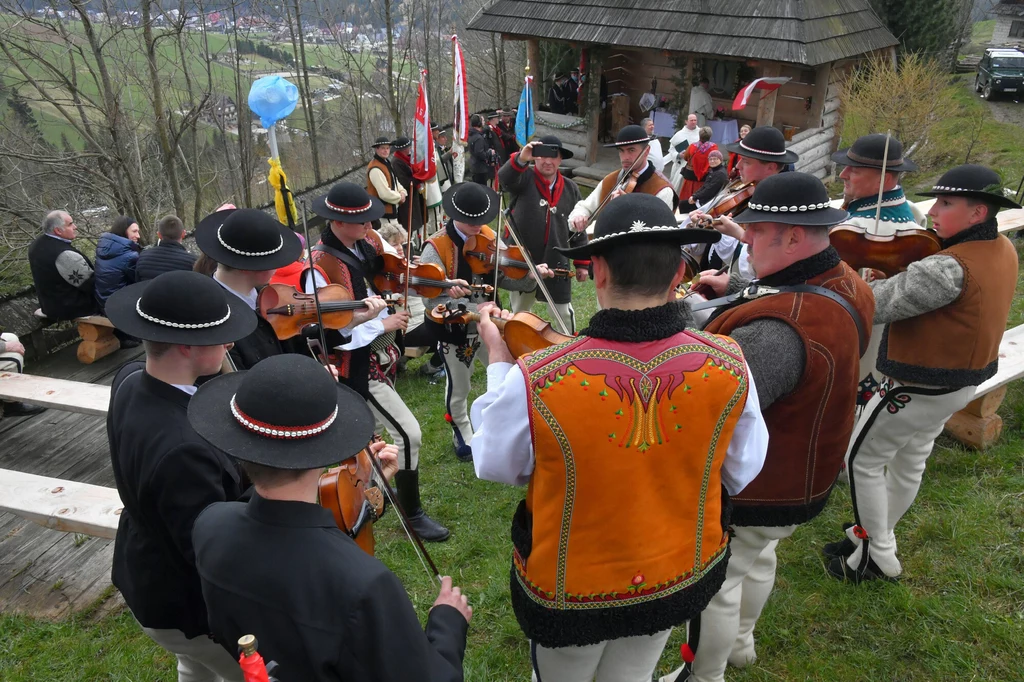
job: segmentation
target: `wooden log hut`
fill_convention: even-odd
[[[859,61],[878,54],[895,59],[896,38],[887,30],[866,0],[687,0],[669,3],[662,0],[497,0],[481,10],[470,23],[469,29],[500,34],[504,40],[526,40],[538,90],[534,101],[544,101],[551,74],[541,72],[541,41],[553,41],[582,52],[592,102],[596,102],[596,86],[604,75],[609,100],[604,108],[590,105],[576,130],[586,134],[586,161],[592,165],[597,159],[602,112],[616,111],[613,127],[629,119],[637,122],[648,114],[640,109],[640,98],[656,86],[656,100],[676,105],[677,128],[684,123],[691,87],[708,77],[714,106],[740,125],[772,125],[782,130],[801,159],[796,168],[824,178],[837,139],[836,124],[839,118],[838,82]],[[757,77],[788,76],[791,80],[773,93],[754,92],[744,110],[731,111],[738,90]]]

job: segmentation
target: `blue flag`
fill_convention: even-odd
[[[531,88],[532,76],[526,76],[524,88],[519,102],[515,128],[517,142],[521,147],[526,145],[535,132],[535,124],[533,106],[533,101]]]

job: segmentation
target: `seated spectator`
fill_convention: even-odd
[[[156,246],[146,249],[139,255],[136,267],[136,281],[146,281],[166,272],[174,270],[192,270],[196,260],[196,256],[189,252],[182,244],[185,232],[182,221],[176,216],[170,215],[160,219],[156,225],[158,241]]]
[[[25,348],[20,342],[17,336],[11,333],[1,333],[0,338],[0,371],[19,373],[23,372]],[[28,416],[43,412],[46,408],[17,401],[1,401],[0,406],[0,416]]]
[[[72,245],[78,228],[69,214],[64,211],[57,210],[48,213],[42,224],[43,234],[34,240],[27,251],[34,284],[42,312],[51,320],[64,321],[94,314],[97,310],[94,294],[94,271],[92,262]]]
[[[138,243],[140,235],[138,223],[132,217],[120,216],[114,223],[110,231],[101,235],[96,250],[95,283],[95,294],[99,307],[103,311],[107,299],[114,292],[136,281],[136,266],[140,249]]]
[[[728,174],[723,161],[723,153],[719,150],[715,149],[708,154],[707,158],[709,169],[705,176],[703,185],[689,197],[688,202],[691,206],[687,210],[703,205],[715,198],[728,182]]]

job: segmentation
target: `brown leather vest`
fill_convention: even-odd
[[[964,272],[963,288],[959,297],[948,305],[912,318],[893,322],[887,326],[879,351],[878,369],[887,376],[914,383],[955,388],[980,384],[997,372],[999,347],[1014,296],[1018,271],[1018,258],[1015,248],[1005,236],[997,234],[996,238],[964,241],[940,251],[936,256],[951,256],[959,262]]]
[[[369,178],[370,171],[376,168],[383,173],[389,186],[397,192],[398,190],[396,182],[391,171],[387,165],[382,162],[376,156],[370,162],[367,167],[367,179],[366,188],[369,194],[380,199],[378,192]],[[398,214],[398,206],[382,200],[385,208],[384,218],[395,218]]]
[[[671,184],[659,173],[656,171],[645,180],[637,185],[633,192],[638,192],[652,195],[656,195],[665,188],[671,188]],[[619,171],[615,171],[607,175],[601,182],[599,186],[600,196],[602,199],[612,191],[619,179]]]
[[[728,335],[735,329],[757,319],[774,318],[789,324],[801,338],[805,352],[805,367],[796,390],[773,403],[764,413],[769,435],[768,454],[760,474],[734,498],[733,524],[743,526],[785,526],[809,521],[823,509],[840,470],[853,428],[859,369],[860,347],[857,326],[847,311],[837,303],[823,296],[809,293],[782,293],[762,297],[727,310],[708,324],[705,331]],[[847,299],[859,314],[865,329],[870,329],[874,312],[874,298],[869,286],[845,262],[805,282],[829,289]]]

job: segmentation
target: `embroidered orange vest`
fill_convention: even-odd
[[[536,465],[513,525],[512,603],[526,636],[548,647],[584,645],[604,640],[657,632],[683,623],[704,609],[724,580],[728,541],[720,470],[734,429],[744,407],[748,389],[747,371],[738,345],[727,337],[686,330],[656,342],[624,343],[584,336],[520,359],[531,402],[530,420]]]
[[[381,171],[384,175],[389,187],[397,191],[397,186],[392,173],[388,166],[383,163],[375,157],[367,166],[367,179],[366,188],[368,193],[375,197],[380,198],[377,190],[369,178],[370,171],[376,168]],[[385,208],[384,218],[395,218],[398,214],[398,209],[397,205],[382,201]]]
[[[457,278],[457,266],[461,255],[453,240],[449,237],[444,229],[442,229],[429,238],[428,243],[432,244],[439,255],[444,265],[446,277],[450,279]],[[488,226],[483,226],[480,234],[488,239],[494,239],[495,235],[494,231]]]

